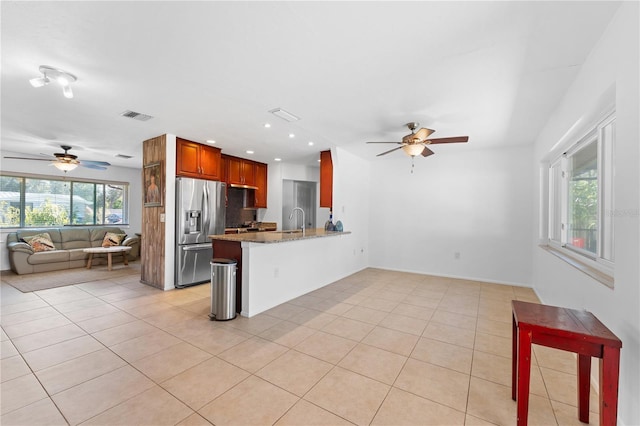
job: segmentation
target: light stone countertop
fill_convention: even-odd
[[[304,234],[299,230],[295,232],[289,231],[248,232],[237,234],[213,235],[208,235],[209,239],[216,240],[242,242],[265,243],[278,243],[301,240],[316,238],[320,238],[350,234],[350,232],[346,232],[326,231],[321,228],[316,228],[314,229],[306,229]]]

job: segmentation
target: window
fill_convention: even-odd
[[[550,244],[570,251],[607,270],[612,270],[614,261],[613,204],[613,163],[615,132],[615,117],[612,112],[585,136],[574,144],[564,153],[551,161],[548,172],[549,180],[548,194],[549,198],[548,237]]]
[[[0,227],[36,227],[76,225],[120,224],[128,222],[128,184],[125,183],[51,179],[47,177],[39,177],[0,175]]]

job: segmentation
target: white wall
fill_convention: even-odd
[[[141,228],[142,188],[141,169],[111,166],[107,170],[103,171],[80,167],[65,174],[69,179],[80,178],[125,182],[129,182],[129,226],[119,226],[130,235],[140,232]],[[55,177],[64,177],[64,173],[53,167],[49,167],[47,163],[22,160],[10,160],[2,159],[2,173],[16,172]],[[10,269],[6,245],[6,235],[13,230],[4,228],[0,233],[0,245],[2,254],[0,258],[0,270],[6,270]],[[2,156],[24,156],[24,154],[5,151],[1,151]]]
[[[345,251],[352,254],[341,261],[349,266],[342,265],[341,269],[349,269],[353,273],[369,266],[371,238],[370,231],[370,203],[369,194],[373,187],[370,182],[372,175],[371,163],[360,158],[341,148],[335,148],[331,150],[333,169],[333,217],[334,225],[339,219],[343,224],[344,230],[352,233],[350,238],[343,241],[350,246]],[[328,218],[328,209],[323,209],[327,218]],[[318,223],[323,223],[320,219]]]
[[[591,311],[623,341],[619,389],[619,424],[640,425],[640,360],[640,216],[639,190],[640,176],[638,171],[640,138],[639,123],[640,112],[639,103],[639,3],[625,2],[594,49],[557,109],[536,140],[533,169],[538,172],[541,162],[556,143],[574,126],[573,134],[579,133],[600,107],[608,91],[615,87],[617,130],[615,146],[615,257],[615,289],[610,289],[590,278],[537,246],[533,245],[533,268],[532,285],[544,303]],[[537,187],[534,193],[535,213],[534,220],[536,237],[539,223],[545,223],[539,211],[541,188]]]
[[[374,267],[518,285],[529,285],[531,272],[532,182],[533,174],[530,169],[531,146],[469,151],[473,144],[472,138],[467,146],[438,146],[436,155],[426,158],[416,157],[414,171],[411,175],[411,159],[401,152],[384,157],[372,163],[371,189],[370,244],[371,249],[370,264]],[[455,258],[455,252],[460,254],[459,260]]]

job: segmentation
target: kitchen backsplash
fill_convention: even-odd
[[[256,220],[256,209],[244,209],[244,200],[245,196],[244,192],[250,190],[235,188],[228,188],[228,201],[226,211],[225,227],[230,228],[235,227],[244,223],[254,221]],[[248,195],[253,196],[253,193]]]

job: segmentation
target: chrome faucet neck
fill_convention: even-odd
[[[292,211],[289,217],[290,221],[293,217],[293,216],[298,209],[302,214],[302,223],[301,227],[303,234],[305,231],[305,213],[303,209],[299,207],[295,207]]]

